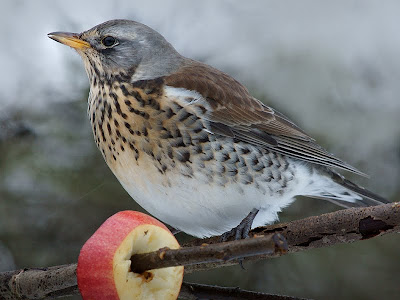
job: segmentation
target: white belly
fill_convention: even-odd
[[[140,166],[133,160],[130,154],[121,153],[117,161],[110,166],[115,175],[132,198],[147,211],[164,222],[191,235],[203,237],[221,234],[238,225],[243,218],[254,208],[261,209],[253,223],[253,227],[259,226],[275,221],[280,210],[292,202],[297,189],[283,195],[278,194],[270,195],[266,193],[266,189],[257,189],[254,184],[250,185],[245,185],[237,183],[231,183],[224,186],[217,184],[208,184],[201,180],[201,174],[195,175],[191,178],[182,175],[177,168],[169,171],[165,174],[160,173],[153,164],[149,156],[143,156],[140,160]]]

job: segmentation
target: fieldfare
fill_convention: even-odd
[[[230,232],[237,238],[246,237],[250,228],[273,222],[277,219],[277,213],[294,201],[295,196],[300,195],[327,200],[343,206],[372,205],[388,201],[347,180],[334,169],[340,169],[362,175],[360,171],[332,155],[320,146],[306,133],[285,116],[251,96],[246,88],[230,76],[208,65],[182,56],[156,31],[140,23],[127,20],[113,20],[101,24],[80,34],[59,32],[50,33],[49,37],[75,49],[82,57],[90,83],[88,103],[88,112],[96,144],[108,165],[127,192],[147,211],[172,226],[194,236],[205,237]]]

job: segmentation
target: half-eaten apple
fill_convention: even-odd
[[[115,214],[105,221],[83,246],[79,255],[77,271],[78,286],[83,299],[87,300],[91,299],[96,300],[107,299],[111,300],[124,299],[177,299],[183,279],[183,267],[173,267],[150,270],[141,274],[132,272],[130,268],[132,255],[141,253],[152,252],[164,247],[175,249],[179,248],[179,244],[171,232],[159,221],[143,213],[132,211],[123,211]]]

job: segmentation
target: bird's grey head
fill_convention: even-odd
[[[180,66],[184,59],[158,32],[140,23],[127,20],[111,20],[96,26],[80,34],[58,32],[50,33],[49,37],[55,40],[72,47],[80,54],[84,61],[86,70],[91,81],[95,77],[111,77],[117,74],[127,76],[133,81],[140,80],[151,79],[170,74]]]

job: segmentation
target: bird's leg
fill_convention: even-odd
[[[258,209],[253,209],[240,223],[238,226],[233,228],[229,231],[221,235],[221,242],[223,242],[227,241],[231,239],[238,240],[248,238],[250,230],[251,230],[252,224],[256,216],[259,211]]]

